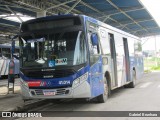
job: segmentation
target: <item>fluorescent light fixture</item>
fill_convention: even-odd
[[[160,13],[159,15],[160,7],[160,0],[140,0],[142,3],[150,13],[152,16],[156,21],[159,26],[160,26]]]
[[[31,20],[29,19],[34,19],[34,17],[32,17],[20,14],[21,13],[17,13],[16,15],[12,14],[8,15],[3,14],[5,15],[0,15],[0,18],[13,21],[21,23],[21,21],[15,16],[18,15],[23,21]]]

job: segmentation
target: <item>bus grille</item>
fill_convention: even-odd
[[[48,78],[57,78],[67,77],[74,74],[75,72],[72,70],[62,70],[48,71],[39,71],[33,70],[35,71],[31,70],[25,70],[27,71],[23,71],[23,72],[27,77],[40,79],[45,78],[47,78],[46,75],[47,76],[51,76],[49,77]]]
[[[57,89],[55,90],[56,92],[55,96],[56,95],[62,95],[70,93],[69,92],[69,90],[67,89]],[[31,90],[31,94],[34,95],[44,95],[43,92],[44,91],[40,89],[37,89],[33,90]],[[33,91],[36,93],[34,94],[32,94]]]

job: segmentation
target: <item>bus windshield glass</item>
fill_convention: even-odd
[[[86,63],[87,59],[87,55],[85,39],[84,34],[82,31],[73,31],[71,32],[63,32],[59,33],[45,34],[37,35],[33,34],[30,36],[21,36],[20,39],[21,58],[22,62],[22,67],[42,67],[40,68],[46,67],[50,67],[67,66],[71,66],[78,65]]]

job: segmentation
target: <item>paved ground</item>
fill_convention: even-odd
[[[19,106],[22,106],[23,104],[23,102],[20,95],[20,89],[19,82],[19,78],[15,80],[15,82],[14,95],[10,90],[10,94],[8,94],[8,80],[6,79],[0,80],[0,111],[11,111],[16,109],[18,105]],[[12,83],[11,82],[10,87],[12,87]]]
[[[8,80],[6,79],[2,79],[4,80],[0,80],[0,98],[6,95],[7,95],[8,91]],[[20,91],[20,78],[16,78],[18,79],[15,79],[15,88],[14,86],[15,93],[19,93]],[[9,85],[9,88],[12,88],[13,86],[13,85],[11,82]]]
[[[69,101],[59,104],[55,105],[55,103],[48,103],[48,105],[42,107],[38,107],[32,110],[35,111],[65,111],[63,110],[70,111],[160,111],[160,93],[159,95],[160,87],[160,73],[158,72],[153,72],[155,73],[150,73],[145,75],[137,84],[135,88],[121,88],[114,91],[106,103],[100,104],[99,104],[95,102],[87,102],[75,100],[71,101]],[[77,118],[69,117],[67,118],[53,118],[56,120],[65,120],[63,119],[72,120],[77,119],[77,120],[81,119],[90,120],[135,120],[160,120],[160,118],[152,118],[154,117],[146,118],[139,117],[131,118],[124,117],[118,118],[110,118],[112,117],[104,118],[103,117],[97,118],[93,118],[89,117],[85,118]],[[47,119],[54,119],[52,118],[42,118],[42,120]],[[32,120],[32,118],[28,118],[26,119]]]
[[[50,102],[42,106],[34,107],[34,109],[28,111],[40,111],[67,111],[160,111],[160,93],[159,95],[160,87],[160,72],[155,72],[153,73],[145,74],[143,78],[137,84],[135,88],[121,88],[114,91],[112,93],[107,102],[102,104],[99,104],[94,101],[90,102],[86,102],[82,100],[66,100],[60,103]],[[102,118],[104,117],[96,118],[89,118],[91,117],[85,118],[75,118],[71,117],[65,118],[61,118],[57,117],[59,118],[54,118],[56,120],[65,120],[63,119],[72,120],[77,119],[77,120],[81,119],[94,120],[99,120],[103,119],[108,120],[160,120],[160,118],[151,118],[153,117],[147,118],[137,118],[139,117],[133,118]],[[34,119],[33,120],[36,118],[25,118],[30,120]],[[41,120],[47,119],[45,118],[38,118],[38,120],[43,119]],[[53,119],[53,118],[46,118],[48,119]],[[0,106],[2,105],[0,102]],[[18,102],[20,101],[15,101]]]
[[[0,80],[0,87],[5,86],[9,85],[8,84],[8,80],[7,79],[4,79]],[[20,78],[16,78],[15,81],[15,85],[18,86],[19,86],[19,84]]]

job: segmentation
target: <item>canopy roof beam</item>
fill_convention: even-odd
[[[145,8],[143,7],[133,7],[133,8],[122,10],[125,12],[130,12],[139,10],[143,10]],[[102,21],[104,22],[108,19],[105,19],[109,17],[108,16],[112,16],[117,15],[123,13],[121,12],[122,11],[111,14],[109,14],[106,16],[97,17],[100,18],[107,17]]]
[[[139,20],[134,20],[138,23],[145,22],[155,20],[153,19],[146,19],[142,20],[143,19]],[[127,25],[136,24],[133,22],[128,22],[128,24],[125,20],[124,22],[123,20],[124,24],[122,23],[123,25]],[[122,27],[120,26],[114,26],[117,27]]]
[[[80,3],[91,9],[96,12],[104,16],[105,14],[93,7],[82,1]],[[115,22],[122,26],[123,26],[127,29],[130,30],[132,30],[122,24],[116,20],[112,18],[108,17],[108,19],[110,19]]]
[[[110,0],[105,0],[109,3],[115,8],[121,12],[127,17],[130,19],[136,24],[144,30],[148,32],[150,32],[148,30],[143,27],[138,23],[131,17],[125,12],[122,10],[117,6]]]
[[[57,13],[54,8],[64,11],[68,11],[66,10],[70,9],[70,6],[66,5],[68,3],[76,1],[77,0],[66,1],[68,2],[63,3],[59,2],[56,0],[52,0],[51,2],[45,1],[46,2],[41,2],[37,0],[20,0],[18,1],[14,1],[14,3],[22,5],[29,7],[36,10],[35,11],[35,12],[44,11],[48,10],[47,11],[47,13],[52,15],[53,14],[57,14]],[[73,9],[74,13],[77,12],[79,15],[81,12],[75,9]],[[60,7],[63,6],[65,7]]]
[[[53,9],[59,7],[68,3],[76,1],[77,0],[69,0],[71,1],[67,1],[57,5],[47,8],[46,11],[50,10],[48,9]]]
[[[18,18],[20,22],[24,22],[23,21],[20,16],[17,15],[16,12],[15,12],[8,7],[8,5],[6,5],[6,8],[11,12]]]
[[[146,30],[158,29],[160,27],[149,27],[145,29],[148,29]],[[142,29],[140,30],[136,30],[131,32],[131,33],[134,32],[133,33],[141,31],[144,31]]]
[[[79,3],[81,0],[78,0],[69,10],[64,14],[66,14],[70,13]]]

